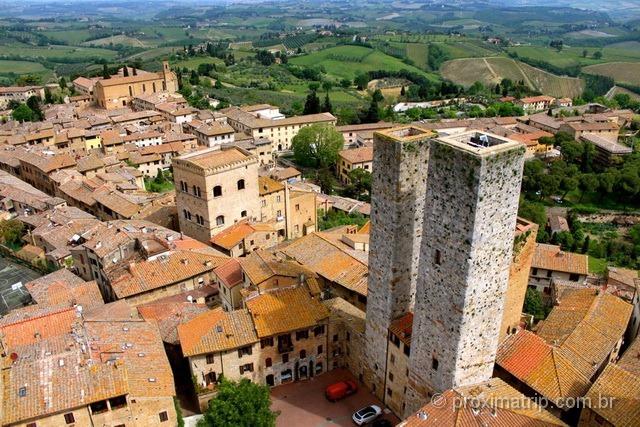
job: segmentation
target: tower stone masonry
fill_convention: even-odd
[[[368,372],[364,376],[375,394],[383,400],[388,328],[393,320],[412,310],[417,279],[423,225],[422,227],[430,139],[434,136],[433,132],[414,127],[408,126],[374,133],[374,164],[372,181],[371,249],[369,256],[369,269],[366,322],[366,352]]]
[[[416,286],[413,329],[410,355],[409,378],[405,401],[405,415],[412,413],[428,402],[432,394],[452,388],[474,384],[489,379],[492,375],[498,343],[511,262],[525,149],[520,143],[494,135],[475,131],[431,140],[424,202],[424,215],[418,280]]]

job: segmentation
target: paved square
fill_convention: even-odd
[[[272,409],[282,411],[277,420],[277,427],[298,427],[355,426],[351,418],[353,413],[364,406],[375,404],[385,409],[384,405],[359,383],[358,393],[333,403],[325,398],[324,393],[326,386],[335,382],[349,379],[357,381],[347,369],[337,369],[305,381],[301,381],[276,387],[271,390]],[[395,425],[401,421],[391,413],[387,414],[383,413],[383,418],[387,418]]]

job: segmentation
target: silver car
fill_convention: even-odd
[[[380,416],[382,412],[381,408],[375,405],[370,405],[359,410],[353,414],[352,418],[355,423],[360,426],[370,422],[374,420],[379,416]]]

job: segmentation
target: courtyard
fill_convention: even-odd
[[[384,409],[381,418],[387,418],[394,426],[401,421],[386,409],[384,405],[365,388],[360,383],[357,393],[336,402],[329,402],[324,395],[325,388],[332,383],[344,380],[352,380],[357,381],[353,375],[346,369],[336,369],[313,378],[309,380],[286,384],[271,389],[272,409],[280,411],[276,423],[278,427],[293,426],[307,427],[334,426],[355,426],[351,418],[354,412],[372,403]]]
[[[16,263],[0,255],[0,314],[4,315],[10,310],[21,307],[32,300],[23,285],[28,282],[42,276],[38,272]]]

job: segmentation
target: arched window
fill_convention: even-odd
[[[265,366],[267,367],[271,367],[272,365],[272,359],[270,358],[266,358],[265,362]]]
[[[186,209],[183,209],[183,214],[184,218],[187,218],[187,213]]]
[[[300,359],[302,359],[306,358],[306,350],[302,349],[304,350],[300,350]]]
[[[243,179],[241,179],[237,181],[237,188],[238,190],[242,190],[245,189],[245,180]]]
[[[224,216],[220,215],[221,216],[216,217],[216,222],[217,226],[220,226],[224,225]]]
[[[247,215],[247,211],[245,210],[244,209],[241,213],[241,217],[246,217]]]
[[[222,187],[220,186],[215,186],[213,189],[213,195],[214,197],[218,197],[222,196]]]
[[[133,91],[131,86],[128,87],[129,91],[129,96],[133,96]]]

